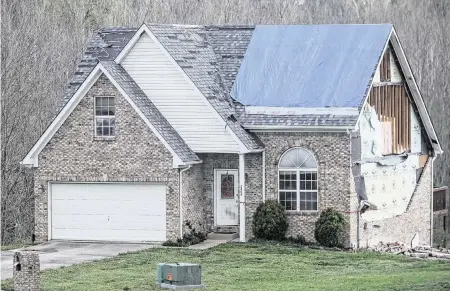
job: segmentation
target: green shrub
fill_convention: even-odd
[[[302,245],[306,245],[310,244],[303,235],[298,235],[296,236],[290,236],[286,238],[286,241],[292,243]]]
[[[345,223],[344,217],[341,213],[336,211],[331,208],[328,208],[320,214],[319,218],[315,224],[315,238],[317,242],[324,246],[329,247],[343,247],[343,234]]]
[[[255,212],[253,216],[252,229],[253,233],[256,238],[271,240],[276,240],[280,241],[284,239],[288,228],[288,222],[287,217],[285,211],[283,207],[278,201],[272,200],[268,200],[264,203],[260,203]]]

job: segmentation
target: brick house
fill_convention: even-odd
[[[203,231],[235,231],[243,242],[251,237],[251,218],[258,204],[267,199],[278,199],[286,209],[289,219],[289,235],[300,234],[313,241],[314,223],[322,210],[331,207],[345,214],[347,245],[362,247],[381,241],[409,241],[418,234],[421,243],[430,243],[432,235],[432,215],[433,161],[442,151],[423,101],[395,31],[392,25],[197,26],[144,24],[139,28],[105,28],[94,34],[59,106],[58,114],[21,163],[35,169],[35,234],[37,241],[52,240],[161,241],[178,238],[187,230],[186,221]]]

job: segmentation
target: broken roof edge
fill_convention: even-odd
[[[411,96],[418,110],[420,118],[422,122],[433,149],[438,154],[444,153],[440,144],[432,122],[416,81],[413,73],[410,67],[409,62],[400,43],[400,41],[396,32],[394,25],[391,24],[391,30],[385,44],[385,46],[379,58],[377,65],[370,81],[370,84],[367,89],[366,94],[361,103],[359,108],[360,112],[359,116],[355,125],[355,130],[357,127],[363,114],[365,104],[367,104],[370,92],[374,84],[374,76],[384,54],[390,43],[391,43],[400,65],[402,73],[405,78],[405,83],[411,93]]]
[[[394,26],[393,25],[392,32],[390,38],[394,51],[397,56],[403,75],[404,75],[406,84],[407,84],[419,113],[420,118],[424,124],[424,126],[433,148],[437,154],[443,154],[444,152],[441,146],[432,121],[429,114],[428,110],[425,104],[421,93],[416,81],[413,71],[412,71],[405,53],[401,44]]]
[[[58,114],[52,121],[47,128],[20,163],[22,165],[30,167],[38,167],[38,156],[60,128],[82,99],[88,92],[103,73],[113,84],[120,92],[134,108],[133,104],[136,106],[129,97],[127,98],[123,93],[121,88],[101,62],[99,62],[90,73],[83,83],[79,87],[70,99]],[[171,153],[173,157],[173,167],[177,167],[191,164],[202,163],[198,156],[194,153],[198,160],[185,162],[173,149],[152,125],[151,129],[160,140]],[[136,111],[144,121],[147,120],[140,111]]]

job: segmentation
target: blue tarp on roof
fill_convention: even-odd
[[[359,107],[369,85],[392,28],[391,24],[347,25],[264,25],[256,26],[232,89],[232,96],[245,105],[260,106],[308,107]]]

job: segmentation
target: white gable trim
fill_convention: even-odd
[[[436,133],[433,126],[419,89],[410,67],[407,59],[396,32],[394,27],[390,36],[390,40],[395,53],[396,53],[401,69],[410,90],[413,99],[418,109],[420,117],[424,125],[426,131],[433,147],[437,154],[442,154],[443,152],[441,147]]]
[[[135,34],[129,41],[119,54],[115,59],[114,61],[118,64],[120,64],[128,54],[134,46],[139,40],[141,35],[145,30],[146,26],[147,27],[144,23],[138,30]]]
[[[173,157],[173,166],[177,167],[188,164],[183,162],[181,158],[179,157],[151,123],[143,114],[141,110],[136,105],[108,72],[100,62],[92,71],[84,82],[80,86],[72,97],[57,116],[21,162],[21,164],[34,167],[38,167],[38,156],[61,126],[98,79],[102,73],[106,76],[136,111],[138,114],[152,131],[170,152]]]
[[[160,47],[169,60],[182,75],[185,80],[190,84],[197,94],[199,94],[203,97],[202,100],[211,111],[218,119],[227,131],[239,145],[239,153],[246,153],[253,152],[252,150],[247,148],[245,145],[236,134],[228,125],[227,123],[220,115],[199,89],[193,82],[182,68],[178,64],[171,55],[151,31],[146,24],[143,24],[117,57],[116,57],[115,61],[118,65],[122,62],[134,46],[139,40],[141,36],[144,32]]]
[[[393,27],[387,40],[378,64],[377,69],[380,65],[383,56],[390,42],[397,57],[400,65],[400,68],[405,78],[407,84],[412,96],[411,96],[418,109],[420,117],[423,123],[429,139],[433,148],[437,154],[442,154],[443,152],[438,139],[422,97],[421,94],[410,67],[405,54],[399,40],[396,32]],[[360,120],[363,114],[363,109],[368,100],[371,90],[374,84],[372,78],[371,84],[368,90],[364,100],[363,106],[361,110],[354,129],[357,129]]]
[[[370,85],[366,93],[366,96],[364,97],[364,101],[362,106],[354,129],[357,130],[359,125],[359,123],[363,115],[365,105],[367,104],[370,94],[372,88],[374,84],[374,78],[377,71],[378,71],[384,55],[388,47],[390,38],[391,38],[392,30],[391,31],[384,45],[384,47],[379,59],[378,63],[374,71],[372,78],[370,82]]]

